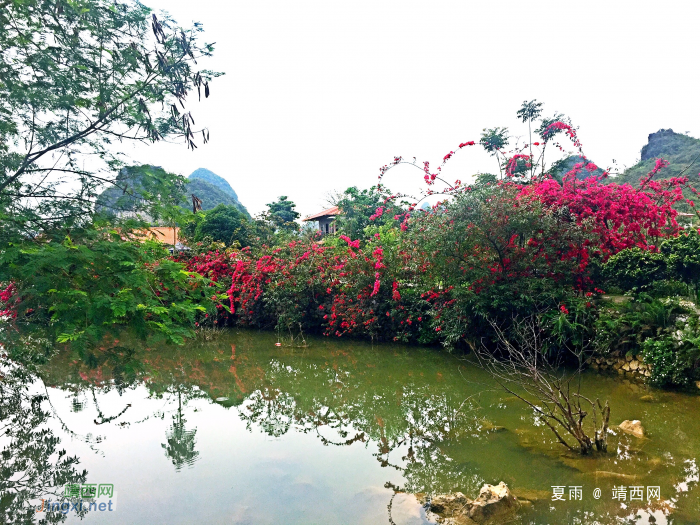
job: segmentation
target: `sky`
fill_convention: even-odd
[[[189,105],[198,126],[209,128],[211,141],[192,152],[177,144],[135,145],[126,151],[134,161],[156,165],[186,176],[201,166],[227,179],[251,214],[260,212],[280,195],[289,196],[304,217],[328,207],[328,195],[354,185],[364,189],[376,184],[380,167],[398,156],[439,165],[444,155],[463,142],[479,139],[482,129],[506,125],[515,137],[528,133],[515,115],[524,100],[544,101],[545,116],[557,111],[570,116],[588,157],[602,167],[634,165],[649,134],[663,128],[700,138],[700,120],[698,51],[700,47],[700,2],[693,0],[473,1],[356,0],[347,3],[328,0],[217,0],[141,0],[155,10],[165,9],[185,28],[198,21],[204,25],[203,41],[216,42],[214,58],[199,62],[202,67],[225,73],[211,83],[211,96],[198,104],[195,96]],[[495,161],[477,148],[466,148],[453,158],[443,172],[447,179],[467,181],[473,173],[498,171]],[[409,165],[392,169],[383,182],[396,191],[418,193],[423,173]]]

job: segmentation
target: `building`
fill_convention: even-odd
[[[137,230],[132,233],[133,238],[140,241],[151,240],[156,240],[168,245],[175,246],[179,244],[179,232],[180,228],[176,227],[151,227],[144,230]]]
[[[315,214],[302,219],[303,222],[317,222],[319,231],[323,234],[331,234],[336,233],[335,218],[342,213],[336,205],[332,207]]]

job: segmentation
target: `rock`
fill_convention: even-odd
[[[458,492],[453,494],[434,496],[429,503],[429,510],[438,516],[438,523],[457,525],[498,525],[507,523],[515,519],[521,504],[508,488],[504,481],[495,486],[486,484],[482,487],[476,500],[470,500],[463,494]]]
[[[648,394],[640,397],[640,401],[647,402],[655,402],[658,400],[652,395]]]
[[[489,420],[485,419],[481,421],[481,428],[484,432],[491,433],[495,433],[504,432],[508,429],[502,426],[496,425]]]
[[[504,482],[500,482],[497,486],[486,484],[482,487],[479,496],[472,504],[467,512],[467,516],[479,525],[495,525],[505,523],[514,519],[520,506],[520,504]]]
[[[592,473],[596,478],[596,479],[600,478],[609,479],[617,479],[632,482],[636,481],[638,477],[635,475],[621,473],[609,471],[602,471],[598,470]]]
[[[639,362],[636,360],[634,360],[629,363],[629,368],[634,371],[635,369],[636,371],[639,367]]]
[[[628,371],[630,371],[630,363],[625,362],[623,366],[622,367],[623,370],[627,372]]]
[[[430,511],[444,517],[450,517],[464,513],[464,510],[468,504],[472,503],[462,492],[456,492],[456,493],[444,495],[439,495],[434,497],[430,500],[429,507]]]
[[[697,381],[695,384],[698,389],[700,389],[700,381]]]
[[[622,368],[618,368],[617,370],[618,374],[623,375],[625,372]]]
[[[523,501],[535,502],[541,500],[545,500],[550,501],[552,496],[551,491],[544,490],[530,489],[520,488],[512,491],[512,492],[522,504]]]
[[[639,438],[645,438],[645,430],[640,421],[638,420],[624,420],[619,426],[620,430],[624,432],[635,436]]]
[[[633,360],[633,356],[628,354],[628,355],[625,356],[625,358],[627,362],[631,362]]]

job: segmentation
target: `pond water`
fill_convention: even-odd
[[[28,440],[59,439],[56,447],[79,459],[78,471],[87,470],[84,483],[113,485],[110,510],[62,514],[37,512],[33,518],[68,523],[162,524],[419,524],[436,522],[415,495],[460,491],[475,498],[482,484],[504,482],[525,501],[517,522],[521,524],[606,523],[700,523],[698,460],[700,453],[700,397],[659,391],[611,377],[592,374],[584,375],[584,392],[611,401],[611,425],[626,419],[640,419],[649,434],[644,440],[619,432],[610,436],[610,453],[586,459],[566,453],[521,401],[500,390],[488,375],[467,360],[433,349],[311,338],[307,348],[276,347],[276,335],[245,330],[204,335],[182,347],[147,345],[124,336],[87,355],[66,349],[40,370],[29,391],[47,396],[42,405],[48,417],[31,419],[3,393],[3,418],[22,418]],[[39,475],[26,502],[39,505],[50,497]],[[57,456],[43,457],[48,447],[34,446],[32,462],[53,465]],[[564,501],[552,501],[554,486],[564,487]],[[659,499],[647,500],[646,487],[659,487]],[[569,487],[581,487],[581,500],[569,500]],[[71,478],[58,472],[51,475],[57,486]],[[621,486],[626,489],[626,502],[612,499]],[[644,487],[642,501],[630,501],[639,486]],[[16,446],[5,453],[23,455]]]

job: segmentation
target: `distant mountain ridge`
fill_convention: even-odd
[[[663,129],[648,135],[648,142],[641,150],[641,157],[639,162],[626,170],[620,175],[614,178],[615,182],[635,184],[653,169],[657,158],[663,158],[671,163],[668,167],[661,169],[656,176],[657,180],[677,176],[685,170],[683,175],[689,177],[691,182],[697,185],[700,181],[698,174],[700,170],[700,140],[684,134],[677,133],[670,129]]]
[[[131,189],[131,193],[127,194],[123,189],[112,187],[106,189],[96,198],[96,211],[122,216],[134,216],[143,205],[142,195],[147,195],[148,180],[154,178],[163,180],[167,173],[160,167],[143,165],[123,168],[118,177],[118,181]],[[197,196],[202,202],[202,211],[208,211],[220,204],[237,207],[246,217],[250,218],[250,214],[239,200],[237,194],[226,180],[207,169],[199,168],[188,177],[184,193],[179,205],[185,208],[191,208],[191,194]],[[141,218],[148,219],[143,213],[137,213]]]
[[[572,155],[553,163],[547,171],[551,175],[555,178],[561,180],[565,174],[573,170],[575,165],[581,163],[584,167],[578,174],[578,179],[584,179],[590,176],[595,176],[599,177],[603,175],[604,170],[596,165],[596,169],[593,171],[589,171],[585,169],[585,166],[592,162],[595,163],[589,159],[585,159],[579,155]]]
[[[662,129],[654,133],[649,134],[647,144],[642,147],[640,161],[620,174],[609,178],[608,182],[627,183],[634,186],[655,167],[656,159],[662,158],[670,162],[669,166],[660,170],[654,179],[658,180],[678,176],[682,171],[684,176],[688,176],[694,185],[700,185],[700,179],[697,174],[700,170],[700,140],[684,134],[679,134],[670,129]],[[553,164],[548,171],[551,175],[559,179],[579,162],[591,162],[590,158],[585,161],[579,156],[569,156]],[[599,176],[603,174],[603,169],[599,168],[590,174],[584,170],[578,175],[582,179],[592,175]]]
[[[188,179],[191,180],[199,179],[208,182],[229,195],[238,202],[239,202],[237,194],[226,180],[205,168],[199,168],[189,175]]]
[[[249,213],[239,200],[237,194],[226,180],[209,170],[204,168],[197,168],[188,178],[187,189],[189,193],[193,194],[202,200],[202,210],[205,211],[212,209],[220,204],[236,206],[245,216],[250,217]]]

